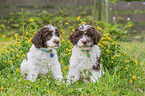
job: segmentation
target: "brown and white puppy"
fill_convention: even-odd
[[[102,69],[100,61],[100,56],[101,52],[98,46],[97,45],[100,39],[101,39],[101,35],[95,28],[90,26],[91,25],[84,24],[82,25],[81,25],[77,28],[75,30],[72,34],[70,34],[69,38],[72,43],[74,46],[72,50],[72,55],[70,59],[70,67],[67,78],[69,81],[71,80],[75,82],[76,81],[80,79],[87,80],[94,82],[100,78],[102,73]]]
[[[58,60],[56,49],[57,48],[61,45],[60,42],[59,36],[59,32],[57,28],[51,25],[47,25],[40,29],[34,36],[32,40],[33,45],[31,47],[28,53],[27,54],[27,58],[22,61],[21,66],[21,73],[24,77],[26,79],[31,81],[32,82],[36,81],[37,77],[41,77],[42,75],[46,75],[50,72],[53,76],[56,80],[57,79],[61,80],[63,78],[61,70],[61,68],[60,64]]]

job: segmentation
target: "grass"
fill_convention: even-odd
[[[0,49],[3,47],[5,47],[12,42],[12,40],[5,38],[0,38]]]
[[[134,57],[135,58],[139,60],[141,60],[142,64],[144,64],[145,66],[145,46],[144,48],[145,42],[120,42],[120,48],[121,50],[120,51],[124,52],[123,51],[128,53],[129,55]],[[127,47],[128,45],[130,48],[129,50]]]
[[[128,84],[128,79],[121,79],[120,76],[121,78],[120,74],[118,74],[115,72],[119,69],[116,68],[113,75],[110,75],[108,71],[106,70],[105,69],[106,74],[100,78],[99,83],[92,83],[88,82],[78,81],[73,84],[68,85],[64,83],[60,82],[59,84],[57,81],[50,77],[43,76],[43,77],[41,80],[39,79],[38,78],[36,82],[30,82],[26,80],[23,80],[22,76],[20,74],[20,70],[18,69],[16,69],[12,75],[10,70],[6,75],[1,75],[0,80],[0,91],[1,89],[0,95],[3,96],[16,96],[25,95],[23,96],[31,95],[48,96],[46,95],[55,96],[59,96],[57,95],[64,96],[68,96],[72,95],[74,96],[79,95],[86,96],[90,95],[95,96],[93,95],[99,96],[97,95],[107,96],[105,95],[114,96],[118,95],[137,96],[143,96],[144,93],[145,95],[145,87],[144,89],[145,78],[141,79],[137,78],[137,80],[132,80],[134,81]],[[120,42],[121,48],[121,50],[119,51],[126,52],[131,56],[132,56],[140,60],[143,66],[145,65],[145,52],[144,48],[145,42]],[[11,41],[6,39],[6,42],[5,40],[1,40],[1,48],[6,46],[7,44],[11,42]],[[127,47],[128,45],[130,48],[129,50]],[[138,69],[141,70],[143,69]]]

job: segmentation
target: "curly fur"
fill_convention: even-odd
[[[60,46],[60,40],[58,36],[59,36],[59,31],[56,29],[57,28],[51,25],[47,25],[49,26],[45,26],[38,31],[35,35],[32,40],[33,45],[31,47],[28,53],[27,54],[27,58],[22,61],[21,66],[21,73],[24,77],[26,79],[31,81],[32,82],[36,81],[37,77],[39,77],[39,78],[43,75],[48,75],[48,73],[51,73],[55,79],[57,79],[61,80],[63,77],[62,75],[60,63],[59,63],[56,50],[57,47]],[[45,50],[53,50],[50,52],[46,52],[41,49],[42,47]],[[52,54],[55,56],[51,57],[51,55]]]
[[[102,73],[102,68],[101,64],[100,57],[101,52],[98,46],[97,45],[100,39],[101,39],[101,35],[95,28],[90,26],[91,25],[82,24],[84,25],[79,26],[79,28],[76,28],[74,32],[71,34],[70,34],[69,38],[72,43],[74,46],[72,50],[72,55],[69,62],[70,67],[67,78],[69,80],[75,81],[74,82],[80,79],[87,80],[94,82],[100,78]],[[89,53],[90,57],[87,56]],[[92,75],[88,74],[91,73]]]

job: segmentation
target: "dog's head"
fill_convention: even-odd
[[[99,31],[95,30],[95,28],[90,26],[90,25],[83,24],[83,25],[78,26],[80,27],[75,28],[75,31],[71,34],[70,34],[69,38],[73,45],[76,45],[82,48],[86,48],[91,47],[94,45],[97,45],[99,41],[101,38],[101,34],[97,32]]]
[[[32,42],[35,46],[37,48],[43,48],[41,47],[45,48],[50,47],[54,48],[58,48],[61,44],[60,43],[59,34],[60,34],[57,28],[51,25],[46,25],[48,26],[45,26],[38,31],[34,36],[31,41],[32,41]]]

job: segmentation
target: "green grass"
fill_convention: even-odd
[[[141,60],[142,64],[144,64],[145,66],[145,42],[120,42],[120,46],[121,50],[119,51],[126,52],[130,55],[128,56],[133,56],[135,58],[139,60]],[[128,45],[130,48],[129,50],[127,47]]]
[[[0,38],[0,49],[3,47],[5,47],[12,42],[12,40],[5,38]]]
[[[110,75],[108,71],[106,70],[105,69],[106,74],[100,78],[99,83],[92,83],[88,82],[78,81],[73,84],[68,85],[65,83],[59,82],[61,83],[57,83],[57,81],[50,77],[43,76],[40,81],[38,78],[36,82],[30,82],[27,80],[23,80],[22,76],[20,74],[20,70],[18,69],[16,69],[12,75],[11,70],[13,70],[14,69],[10,69],[9,73],[6,73],[6,75],[1,75],[0,80],[0,86],[1,90],[0,95],[3,96],[18,96],[22,95],[26,96],[30,95],[49,96],[47,95],[54,96],[59,96],[57,95],[64,96],[71,96],[69,95],[75,96],[79,95],[86,96],[95,96],[93,95],[99,96],[97,95],[106,96],[116,96],[121,95],[134,96],[143,96],[145,93],[145,89],[144,85],[145,83],[145,79],[143,78],[144,79],[137,78],[137,80],[133,80],[133,82],[129,84],[127,83],[129,82],[128,79],[124,78],[125,79],[121,79],[121,74],[117,74],[116,71],[118,70],[116,67],[116,70],[113,75]],[[145,65],[145,52],[144,48],[145,42],[120,42],[121,51],[124,52],[128,52],[126,53],[130,55],[128,56],[132,56],[142,61],[142,65]],[[3,44],[7,43],[11,43],[10,42],[9,40],[5,40],[7,41],[1,40]],[[131,47],[129,48],[131,49],[127,49],[127,46]],[[137,70],[142,70],[142,67],[139,67],[141,68]],[[2,45],[1,47],[5,46],[6,45]],[[143,75],[144,76],[145,78],[145,75]]]

